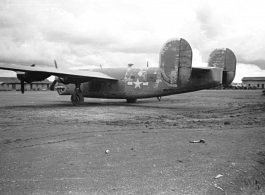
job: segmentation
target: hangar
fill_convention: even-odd
[[[264,89],[265,83],[265,77],[243,77],[242,79],[242,83],[249,87],[256,87],[262,89]]]
[[[19,91],[21,90],[21,86],[20,81],[18,78],[14,77],[0,77],[0,91]],[[47,90],[49,89],[50,81],[46,79],[44,81],[28,83],[25,83],[25,91],[32,91],[43,90]]]

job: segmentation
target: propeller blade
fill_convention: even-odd
[[[21,79],[21,93],[24,94],[24,81],[25,80]]]
[[[57,63],[55,59],[54,61],[56,69],[58,69]]]
[[[52,83],[49,88],[50,88],[51,91],[54,91],[54,88],[56,84],[58,81],[56,78]]]

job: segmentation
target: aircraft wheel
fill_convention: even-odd
[[[71,102],[72,102],[74,106],[79,106],[80,104],[80,99],[78,95],[74,96],[75,95],[71,95]]]
[[[81,94],[77,93],[74,97],[74,95],[71,95],[71,102],[72,102],[74,106],[78,106],[84,102],[84,99],[83,94]]]
[[[84,102],[84,98],[83,93],[78,93],[78,95],[80,99],[80,104],[83,104]]]
[[[125,100],[127,100],[127,103],[136,103],[137,99],[131,98]]]

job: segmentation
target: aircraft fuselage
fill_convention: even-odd
[[[154,97],[158,97],[194,91],[205,89],[217,86],[222,83],[222,74],[223,70],[219,68],[203,69],[196,68],[192,68],[191,75],[187,82],[183,83],[179,85],[176,84],[172,85],[166,81],[161,73],[161,69],[156,67],[151,67],[142,69],[138,68],[102,68],[90,70],[90,71],[101,72],[105,74],[118,79],[118,81],[105,81],[94,79],[88,82],[81,84],[81,89],[83,93],[84,97],[97,98],[124,99],[128,99],[132,98],[137,99]],[[70,95],[74,93],[75,86],[72,84],[68,84],[64,90],[56,88],[60,95]]]

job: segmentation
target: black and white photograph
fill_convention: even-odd
[[[259,195],[265,195],[265,2],[261,0],[185,0],[74,0],[0,0],[0,195]]]

